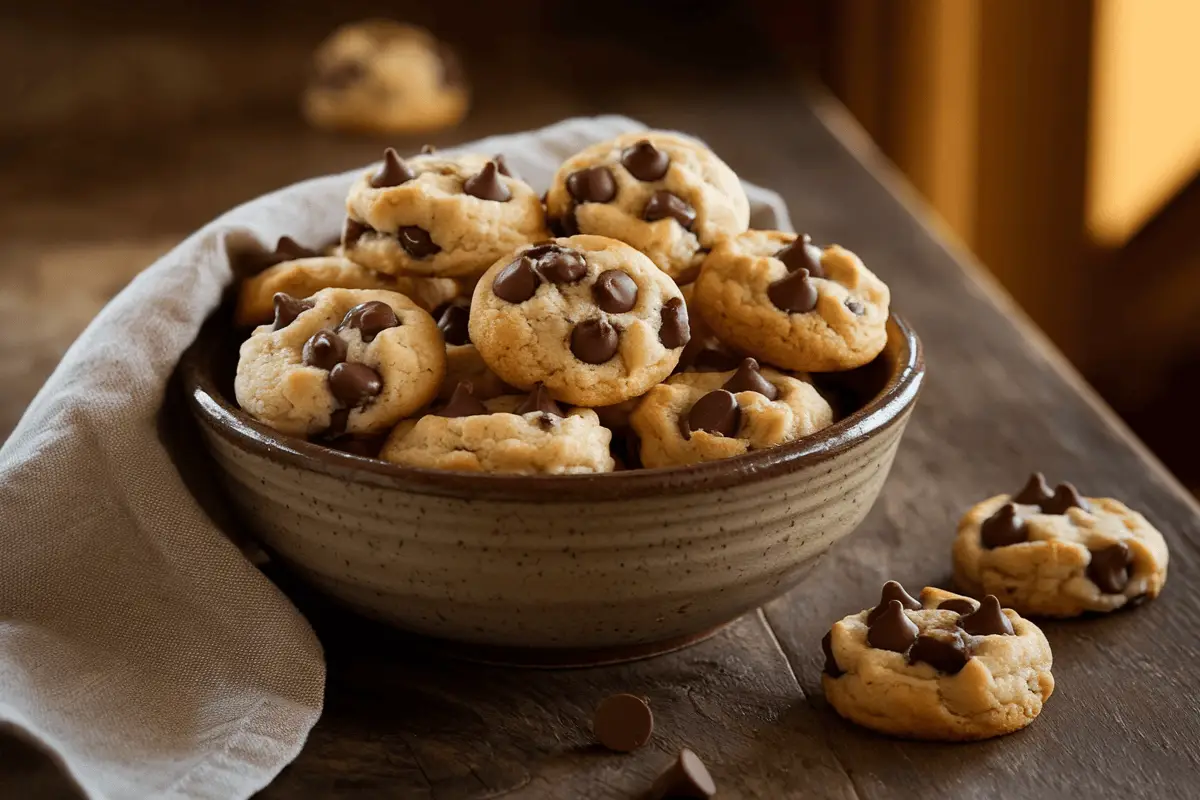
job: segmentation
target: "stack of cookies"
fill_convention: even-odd
[[[242,346],[234,390],[242,409],[277,431],[402,464],[427,468],[531,474],[597,473],[626,468],[684,466],[790,443],[833,423],[834,410],[809,375],[855,369],[873,360],[885,346],[890,291],[851,251],[780,231],[748,230],[749,202],[735,173],[698,141],[666,132],[642,132],[590,146],[563,163],[543,198],[497,154],[442,155],[430,149],[406,160],[389,148],[381,166],[364,173],[350,189],[342,240],[326,254],[311,253],[282,240],[276,262],[242,284],[236,322],[257,327]]]

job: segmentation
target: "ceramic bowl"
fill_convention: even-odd
[[[232,503],[242,522],[268,549],[307,582],[351,608],[407,630],[481,648],[504,648],[498,659],[567,662],[618,660],[681,646],[794,587],[834,542],[855,530],[881,490],[925,374],[920,344],[912,329],[893,314],[886,349],[871,365],[839,376],[829,388],[841,398],[846,417],[820,433],[788,445],[687,468],[652,469],[583,476],[511,476],[446,472],[405,467],[350,455],[276,433],[236,408],[231,387],[238,345],[225,312],[217,312],[179,366],[184,388]]]

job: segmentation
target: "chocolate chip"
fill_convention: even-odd
[[[594,202],[599,203],[606,203],[612,200],[616,195],[617,189],[615,181],[611,173],[606,167],[597,166],[579,170],[570,174],[566,181],[566,187],[571,196],[580,203]]]
[[[887,581],[882,588],[880,601],[874,609],[868,614],[867,620],[868,626],[872,623],[887,610],[889,603],[893,600],[900,602],[903,607],[910,610],[918,610],[922,608],[921,603],[907,593],[901,584],[896,581]]]
[[[320,253],[297,243],[292,237],[284,235],[278,239],[274,250],[270,257],[277,263],[300,259],[318,257]]]
[[[373,369],[363,364],[350,362],[342,362],[334,366],[330,371],[328,380],[330,389],[335,398],[344,405],[351,408],[363,405],[382,391],[383,385],[380,375]]]
[[[643,139],[623,151],[621,158],[621,163],[632,176],[641,181],[650,182],[658,180],[666,174],[670,161],[669,156],[664,152],[656,148],[649,140]]]
[[[736,369],[742,361],[742,357],[738,354],[724,348],[722,344],[714,339],[692,338],[685,346],[678,362],[676,372],[687,370],[698,372],[724,372]]]
[[[909,664],[922,662],[928,664],[941,672],[953,675],[961,671],[970,658],[967,645],[962,636],[950,631],[937,631],[918,636],[909,652]]]
[[[770,400],[775,400],[778,395],[777,387],[761,375],[758,362],[752,358],[744,358],[734,375],[721,387],[732,393],[748,391],[758,393]]]
[[[649,199],[644,207],[642,216],[645,221],[654,221],[666,218],[674,218],[684,229],[690,229],[696,218],[696,212],[686,201],[674,194],[664,190],[655,192]]]
[[[974,613],[961,616],[958,621],[958,626],[968,633],[974,635],[1015,635],[1011,622],[1003,612],[996,596],[988,594]]]
[[[1050,501],[1053,497],[1053,493],[1041,472],[1033,472],[1024,487],[1010,499],[1010,502],[1025,505],[1034,505],[1039,506]]]
[[[565,213],[562,217],[548,219],[548,225],[555,236],[566,237],[577,235],[580,231],[576,217],[573,204]]]
[[[682,299],[677,297],[672,297],[664,303],[660,314],[661,320],[659,332],[659,339],[663,346],[669,349],[675,349],[687,345],[691,339],[687,308]]]
[[[918,627],[904,614],[904,607],[900,600],[890,600],[873,622],[869,623],[867,638],[868,644],[874,648],[902,653],[906,652],[918,636]]]
[[[352,308],[347,312],[339,325],[337,330],[356,329],[361,332],[362,341],[369,343],[382,331],[399,326],[401,323],[392,307],[382,301],[367,301]]]
[[[977,608],[977,604],[969,599],[963,598],[951,598],[941,602],[937,607],[940,610],[947,610],[952,611],[961,615],[966,615],[974,613]]]
[[[681,751],[676,759],[653,783],[643,800],[677,800],[683,798],[690,800],[709,800],[716,795],[716,785],[705,766],[694,752],[686,748]]]
[[[441,247],[433,242],[428,232],[417,226],[404,226],[399,228],[396,234],[402,248],[413,258],[420,259],[433,255],[441,251]]]
[[[428,155],[433,154],[437,152],[437,147],[431,144],[426,144],[422,145],[419,152],[423,155]]]
[[[601,310],[611,313],[624,313],[630,311],[636,305],[638,294],[638,287],[635,281],[627,274],[620,270],[608,270],[600,274],[592,288],[593,296],[597,305]]]
[[[822,252],[820,248],[812,244],[809,234],[803,234],[775,253],[775,257],[784,263],[789,272],[793,272],[799,269],[807,269],[810,276],[820,278],[826,277],[822,264]]]
[[[497,202],[505,202],[511,199],[511,190],[498,178],[498,167],[495,161],[488,161],[480,172],[466,179],[463,185],[464,192],[480,199]]]
[[[301,300],[282,292],[278,292],[273,295],[274,315],[274,324],[273,329],[277,331],[288,326],[303,312],[313,308],[313,303],[307,300]]]
[[[343,246],[348,247],[357,242],[365,233],[375,230],[367,225],[351,218],[347,217],[343,226],[342,241]]]
[[[378,189],[398,186],[416,177],[415,172],[407,165],[394,148],[389,147],[385,150],[383,169],[373,175],[369,182],[372,187]]]
[[[330,330],[324,329],[312,335],[305,343],[302,350],[303,364],[325,370],[330,370],[337,364],[345,361],[347,353],[347,343]]]
[[[557,417],[565,417],[562,409],[553,399],[543,383],[537,382],[532,391],[513,413],[522,415],[533,412],[539,412]]]
[[[1013,545],[1027,541],[1028,535],[1024,520],[1019,516],[1017,506],[1012,503],[1007,503],[981,523],[980,534],[981,545],[988,549]]]
[[[653,732],[653,715],[645,700],[632,694],[622,693],[612,695],[602,700],[595,710],[593,718],[593,732],[599,742],[608,749],[618,752],[630,752],[646,744]]]
[[[469,329],[469,306],[462,303],[451,303],[442,307],[438,316],[437,326],[442,332],[445,341],[448,345],[459,346],[470,344]]]
[[[832,678],[837,678],[845,673],[838,664],[832,649],[832,631],[828,631],[824,636],[821,641],[823,653],[825,657],[824,668],[824,673]]]
[[[1100,588],[1101,592],[1108,594],[1121,594],[1129,583],[1129,566],[1133,560],[1132,550],[1123,542],[1117,542],[1111,545],[1098,550],[1090,551],[1091,559],[1087,568],[1087,577]]]
[[[366,68],[361,62],[345,60],[333,63],[318,69],[314,77],[314,83],[319,88],[331,91],[339,91],[347,88],[366,76]]]
[[[480,415],[485,415],[490,413],[484,404],[474,396],[472,383],[465,381],[458,383],[446,405],[439,410],[432,413],[436,416],[451,418],[456,418]]]
[[[533,263],[531,259],[524,257],[519,257],[501,270],[493,280],[492,288],[494,295],[507,302],[517,304],[521,303],[533,297],[540,282],[539,276],[533,268]]]
[[[525,257],[530,259],[538,274],[548,282],[556,284],[566,284],[573,283],[583,278],[587,271],[587,264],[582,253],[553,244],[538,245],[525,252]]]
[[[816,306],[819,295],[815,284],[810,280],[808,269],[801,268],[769,286],[767,291],[768,297],[774,305],[785,312],[794,313],[805,313],[813,310]]]
[[[740,426],[741,411],[733,394],[723,389],[719,389],[705,394],[690,409],[686,418],[687,431],[702,431],[730,438],[736,436]]]
[[[862,316],[865,312],[865,307],[859,302],[851,298],[847,298],[844,304],[849,311],[857,316]]]
[[[504,155],[497,153],[492,159],[495,163],[500,174],[515,179],[520,180],[520,176],[509,166]],[[544,205],[544,196],[542,199]]]
[[[619,345],[619,334],[616,328],[605,319],[595,319],[583,322],[575,326],[571,334],[570,347],[576,358],[585,363],[600,364],[607,362],[616,355]]]
[[[1073,507],[1088,511],[1090,507],[1085,498],[1083,498],[1071,483],[1059,483],[1056,488],[1050,500],[1042,503],[1041,508],[1042,512],[1048,514],[1066,514],[1068,510]]]
[[[465,86],[465,74],[461,62],[454,50],[444,43],[439,41],[436,48],[441,67],[440,74],[441,84],[448,88],[457,88]]]

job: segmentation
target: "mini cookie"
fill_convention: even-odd
[[[652,131],[628,134],[591,146],[567,160],[558,171],[545,198],[548,212],[565,234],[598,234],[621,240],[644,252],[664,272],[683,284],[693,279],[705,254],[721,238],[747,230],[750,204],[735,173],[710,150],[694,140],[672,133]]]
[[[1107,612],[1157,597],[1166,582],[1169,552],[1163,536],[1141,515],[1112,498],[1082,498],[1071,484],[1060,484],[1052,491],[1037,472],[1017,495],[999,495],[974,506],[960,522],[953,550],[956,583],[971,594],[995,593],[1004,604],[1027,614],[1060,617],[1076,616],[1086,611]]]
[[[900,584],[889,580],[876,607],[841,619],[821,641],[826,659],[822,681],[827,699],[840,715],[871,730],[905,738],[952,741],[984,739],[1016,731],[1033,722],[1054,689],[1051,648],[1040,629],[1010,609],[1002,609],[996,597],[988,595],[982,603],[930,587],[922,591],[920,602],[908,595]]]
[[[469,338],[469,300],[460,298],[442,306],[433,313],[446,344],[447,368],[437,399],[448,401],[460,383],[469,383],[472,387],[474,396],[481,400],[487,400],[516,391],[490,370]]]
[[[565,413],[540,385],[527,397],[506,396],[483,402],[473,396],[470,384],[459,385],[448,404],[431,414],[398,424],[379,456],[385,460],[417,467],[480,472],[528,474],[569,474],[608,472],[613,470],[613,461],[609,453],[610,432],[599,424],[594,410],[578,408]]]
[[[457,124],[468,110],[469,94],[457,55],[424,29],[385,20],[369,20],[340,27],[318,47],[314,57],[314,72],[304,96],[303,111],[311,124],[324,128],[381,133],[398,133],[435,130]]]
[[[670,374],[690,336],[686,309],[677,286],[641,253],[621,242],[598,236],[574,236],[519,250],[497,261],[476,285],[470,313],[470,336],[486,363],[507,383],[526,390],[543,382],[557,400],[587,406],[612,405],[641,394]]]
[[[432,400],[445,372],[445,351],[440,333],[430,315],[405,296],[395,292],[330,288],[302,300],[280,293],[275,296],[275,322],[258,327],[241,346],[234,391],[239,405],[252,416],[282,433],[299,436],[379,433]]]
[[[641,440],[640,456],[644,467],[654,467],[691,464],[725,458],[790,442],[828,426],[833,422],[832,409],[811,384],[771,369],[760,369],[755,359],[747,358],[736,371],[716,373],[685,373],[672,376],[666,383],[653,387],[630,416],[631,425]]]
[[[541,201],[531,187],[513,175],[502,156],[467,154],[451,157],[432,152],[405,160],[389,147],[382,166],[364,173],[352,187],[347,198],[347,220],[342,239],[345,256],[381,273],[449,277],[476,277],[496,260],[519,246],[548,237]]]
[[[835,245],[822,251],[805,238],[782,232],[754,230],[719,243],[705,261],[695,289],[695,303],[702,317],[720,339],[774,365],[788,369],[816,372],[846,370],[868,363],[884,349],[890,294],[887,286],[871,273],[853,253]]]
[[[367,289],[383,289],[404,294],[424,310],[429,311],[452,299],[458,290],[455,282],[448,279],[397,277],[377,273],[345,258],[332,256],[302,258],[277,264],[242,282],[233,321],[238,325],[258,325],[270,320],[274,313],[274,296],[279,292],[295,297],[307,297],[324,288]]]

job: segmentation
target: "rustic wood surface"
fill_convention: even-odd
[[[595,85],[549,89],[521,113],[486,96],[468,126],[440,141],[540,124],[568,114],[616,111],[702,135],[746,178],[780,190],[799,229],[853,248],[892,286],[896,305],[924,338],[929,371],[925,389],[882,496],[860,530],[839,544],[802,586],[700,645],[666,656],[623,666],[570,671],[527,671],[480,666],[429,656],[384,629],[298,594],[325,643],[330,663],[326,710],[300,756],[260,795],[265,798],[624,798],[636,796],[681,745],[693,748],[711,768],[723,798],[1090,797],[1193,796],[1200,783],[1200,551],[1200,515],[1195,504],[1125,430],[981,271],[924,223],[924,213],[833,102],[781,86],[712,84],[693,97],[648,81],[642,89],[609,92]],[[897,578],[913,589],[948,579],[950,542],[958,515],[979,498],[1017,487],[1032,468],[1077,484],[1086,494],[1120,496],[1163,529],[1172,550],[1171,578],[1161,599],[1132,612],[1043,626],[1054,648],[1057,689],[1038,722],[1023,732],[979,745],[909,744],[867,733],[840,720],[821,698],[819,637],[834,619],[872,604],[884,579]],[[149,152],[93,166],[89,192],[32,192],[20,203],[0,197],[0,342],[0,436],[6,433],[62,349],[108,296],[149,259],[215,212],[275,185],[374,159],[380,143],[306,133],[294,123],[265,121],[183,132]],[[590,710],[615,690],[645,694],[656,715],[656,736],[631,756],[606,753],[590,741]],[[26,747],[9,740],[0,747],[0,796],[57,797],[68,791]]]

